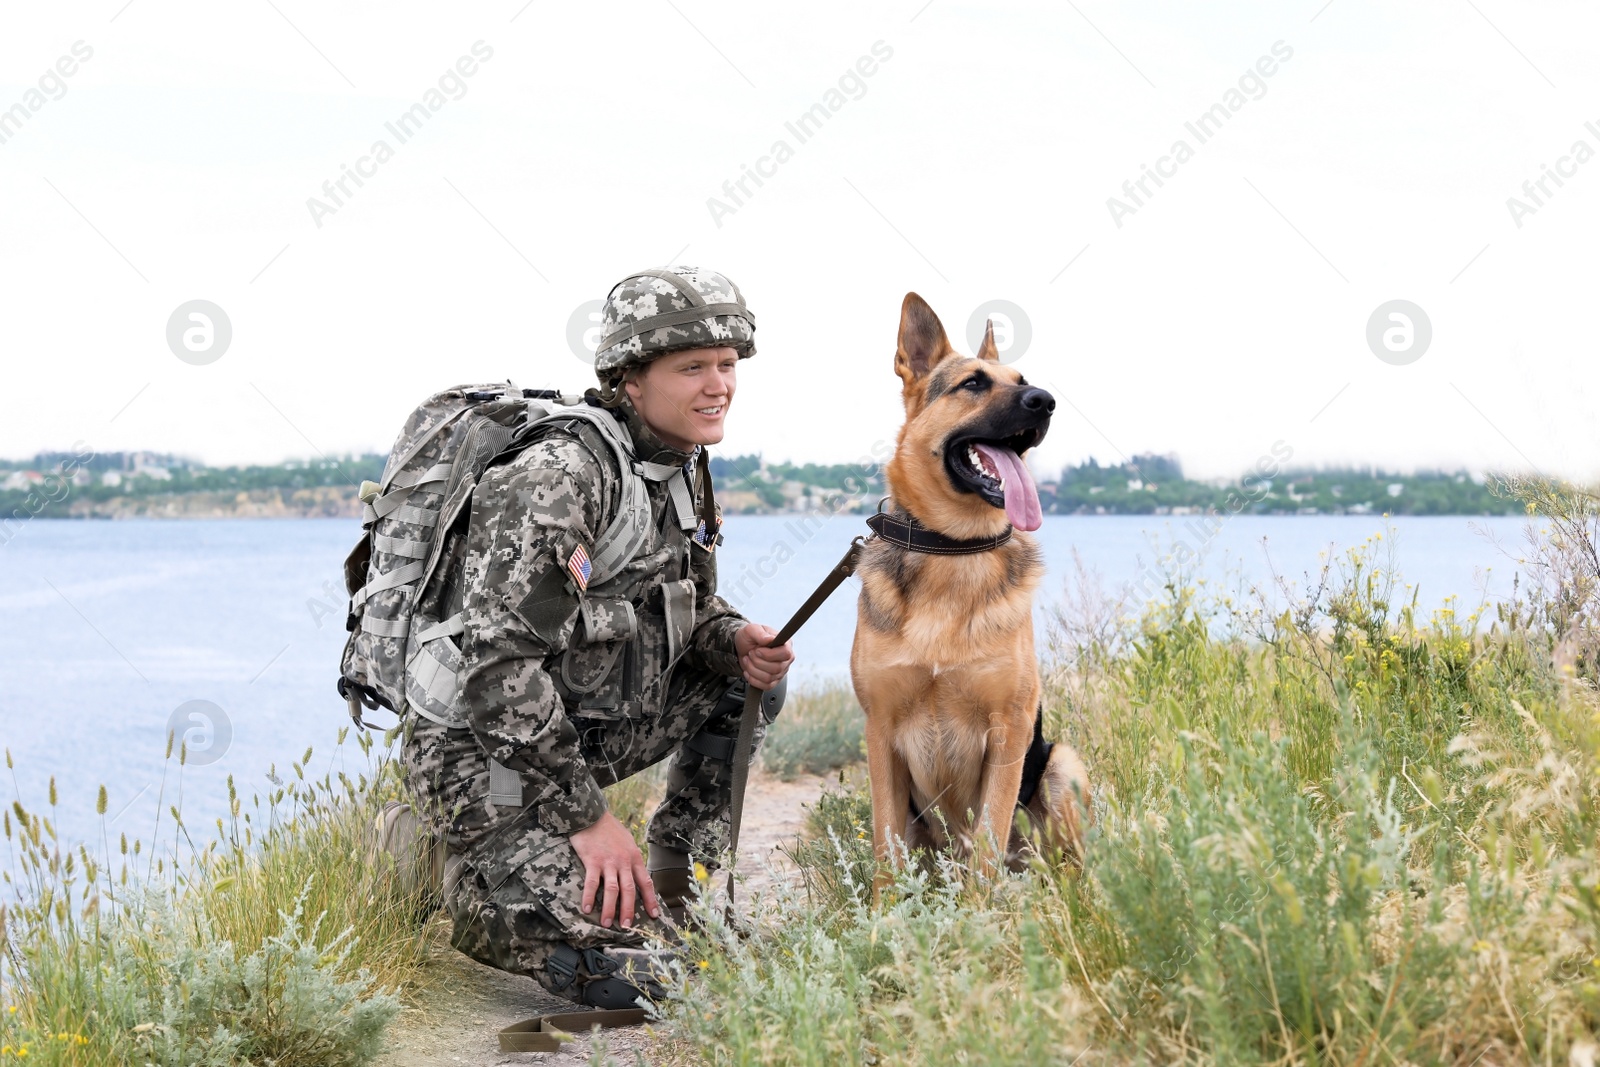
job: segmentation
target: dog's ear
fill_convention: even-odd
[[[908,387],[920,381],[941,361],[953,353],[942,324],[929,305],[917,293],[911,292],[904,297],[895,360],[895,372]]]
[[[995,362],[999,362],[1000,356],[994,340],[993,320],[991,318],[986,320],[985,334],[981,345],[976,355],[977,359]]]

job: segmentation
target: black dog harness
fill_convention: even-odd
[[[1042,729],[1042,704],[1036,716],[1032,740],[1023,760],[1023,773],[1016,806],[1022,808],[1029,804],[1036,794],[1054,745],[1043,738]],[[910,803],[910,812],[913,820],[928,825],[924,812],[918,810],[914,800]]]
[[[1022,779],[1017,803],[1020,808],[1030,803],[1036,793],[1055,743],[1045,741],[1042,734],[1042,704],[1037,711],[1032,741],[1024,758]]]

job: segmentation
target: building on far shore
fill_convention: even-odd
[[[21,470],[11,472],[0,485],[1,490],[24,491],[32,488],[43,480],[43,475],[33,470]]]

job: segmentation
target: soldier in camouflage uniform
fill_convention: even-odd
[[[682,913],[696,860],[712,867],[728,840],[733,746],[747,682],[778,693],[793,653],[764,647],[775,632],[742,619],[715,591],[717,526],[703,446],[720,441],[737,359],[753,354],[754,321],[733,283],[713,272],[678,267],[629,276],[612,289],[595,367],[602,384],[589,401],[611,409],[626,428],[636,458],[658,472],[682,470],[685,478],[648,481],[653,529],[629,565],[603,583],[589,583],[586,568],[621,496],[616,456],[594,427],[579,419],[557,424],[510,460],[488,470],[475,490],[463,554],[462,700],[471,731],[449,730],[419,718],[405,750],[410,775],[444,806],[442,831],[450,858],[443,889],[458,948],[486,964],[531,976],[568,998],[599,1006],[631,1005],[660,962],[633,921],[636,905],[653,919]],[[607,810],[602,788],[670,758],[665,798],[650,822],[648,866],[629,833]],[[520,778],[520,804],[491,795],[490,759]]]

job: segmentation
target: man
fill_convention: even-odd
[[[611,289],[595,366],[601,383],[588,402],[611,410],[624,428],[648,487],[652,531],[619,574],[594,583],[595,538],[614,519],[627,475],[599,430],[582,420],[556,424],[513,458],[487,471],[473,493],[463,578],[462,702],[479,754],[460,760],[447,838],[458,857],[446,879],[444,904],[454,919],[454,945],[484,963],[533,977],[564,997],[597,1006],[631,1006],[660,962],[634,924],[640,911],[653,920],[680,912],[692,892],[694,862],[713,866],[728,840],[733,748],[747,683],[778,693],[793,657],[791,647],[765,648],[776,632],[745,620],[715,593],[718,526],[704,447],[719,442],[735,391],[738,360],[754,354],[754,319],[734,284],[716,272],[678,267],[632,274]],[[628,831],[606,808],[602,788],[670,757],[666,795],[650,822],[648,864]],[[480,770],[487,759],[500,766],[498,787]]]

